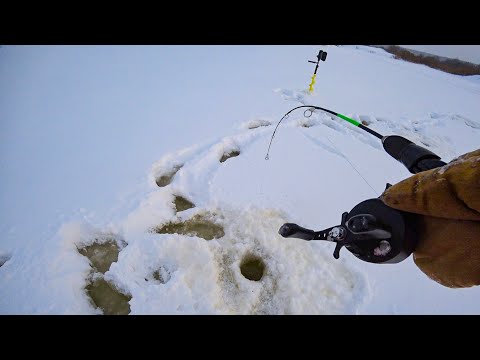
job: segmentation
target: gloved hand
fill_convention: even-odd
[[[416,228],[418,236],[418,243],[414,253],[414,262],[422,271],[432,279],[445,286],[453,288],[468,287],[480,284],[480,149],[461,156],[442,167],[419,173],[404,180],[386,190],[380,197],[384,203],[393,208],[412,213],[418,214]]]

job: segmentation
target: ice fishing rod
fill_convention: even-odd
[[[314,110],[319,110],[335,116],[365,131],[381,140],[384,148],[387,153],[400,162],[413,174],[433,168],[445,165],[444,161],[441,161],[439,156],[428,150],[415,144],[409,140],[397,135],[385,136],[375,131],[355,120],[344,115],[322,107],[311,105],[303,105],[294,108],[287,112],[280,120],[277,124],[272,135],[265,158],[265,160],[269,160],[269,153],[274,137],[279,126],[284,119],[288,118],[289,114],[298,109],[303,108],[309,108],[304,112],[304,116],[308,118],[312,115]]]
[[[343,212],[340,224],[320,231],[309,230],[293,223],[285,223],[278,231],[281,236],[287,238],[297,238],[309,241],[316,240],[322,240],[336,243],[333,255],[337,260],[343,246],[360,260],[372,263],[398,263],[409,257],[417,245],[416,218],[414,214],[397,210],[388,206],[379,198],[365,200],[358,204],[349,212]],[[281,122],[293,111],[300,108],[308,108],[304,113],[305,117],[310,117],[314,110],[321,110],[342,119],[380,139],[386,152],[402,164],[413,174],[446,165],[439,156],[428,150],[415,144],[407,139],[396,135],[384,136],[370,129],[357,121],[346,116],[318,106],[303,105],[295,108],[286,113],[278,123],[272,135],[265,160],[268,160],[268,156],[274,136]],[[392,185],[387,184],[387,188]]]
[[[317,56],[317,61],[314,61],[308,60],[309,63],[313,63],[316,64],[315,71],[314,69],[314,74],[312,75],[311,82],[309,86],[309,92],[312,93],[314,89],[313,86],[314,86],[317,72],[320,61],[325,61],[327,56],[327,52],[320,50]]]

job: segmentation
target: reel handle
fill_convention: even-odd
[[[315,232],[312,230],[304,228],[296,224],[292,223],[286,223],[279,229],[279,233],[282,237],[287,238],[297,238],[305,240],[313,240],[315,237]]]

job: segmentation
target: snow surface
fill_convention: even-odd
[[[131,297],[131,314],[252,314],[479,314],[480,287],[450,290],[427,278],[414,264],[411,257],[398,265],[377,265],[361,262],[343,248],[338,261],[333,258],[333,244],[281,238],[276,231],[286,221],[317,230],[339,224],[341,214],[365,199],[380,196],[387,182],[395,183],[411,175],[384,152],[379,140],[347,123],[318,111],[306,119],[300,109],[279,125],[267,162],[264,157],[276,122],[290,109],[301,104],[319,105],[350,116],[384,135],[398,134],[432,150],[447,161],[480,147],[480,82],[397,60],[381,49],[358,46],[327,47],[313,46],[23,46],[0,48],[0,163],[2,175],[0,190],[0,314],[96,314],[84,289],[90,269],[88,260],[77,252],[77,247],[112,237],[119,243],[127,243],[104,276]],[[203,213],[213,214],[214,222],[224,227],[225,237],[208,241],[196,236],[151,233],[151,229],[164,223],[186,220]],[[241,274],[240,264],[248,256],[258,256],[266,265],[261,281],[250,281]],[[320,64],[314,96],[305,92],[313,69],[306,61],[313,58],[320,48],[329,52],[327,61]],[[176,214],[172,200],[181,195],[196,206]],[[175,172],[170,184],[158,188],[155,179]],[[164,282],[146,281],[154,271],[161,271]],[[241,153],[221,163],[222,156],[233,151]]]

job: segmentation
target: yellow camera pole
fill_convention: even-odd
[[[327,56],[327,52],[320,50],[317,56],[317,61],[308,61],[308,62],[316,64],[316,65],[313,76],[312,76],[310,85],[309,86],[309,90],[310,94],[312,94],[314,90],[314,86],[316,78],[316,76],[320,60],[321,61],[325,61]]]

